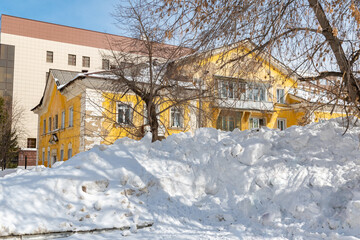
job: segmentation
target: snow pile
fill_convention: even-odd
[[[31,171],[22,170],[0,179],[0,235],[80,229],[107,228],[129,226],[131,230],[125,234],[137,232],[137,227],[150,223],[154,224],[151,230],[163,236],[171,237],[191,231],[195,239],[200,239],[200,235],[216,238],[232,239],[241,237],[247,239],[275,238],[318,239],[360,239],[360,172],[359,127],[350,128],[346,134],[338,121],[334,120],[319,124],[312,124],[305,127],[292,127],[282,131],[264,128],[257,131],[243,131],[223,132],[213,129],[198,129],[194,135],[188,133],[174,134],[161,142],[150,143],[149,136],[138,142],[125,138],[110,146],[102,145],[80,154],[53,169],[39,167]]]

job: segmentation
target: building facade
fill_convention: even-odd
[[[22,129],[24,133],[19,140],[20,147],[26,150],[26,155],[34,154],[37,146],[38,120],[38,116],[30,110],[37,104],[42,96],[49,73],[49,69],[58,69],[81,72],[92,72],[111,68],[108,55],[111,55],[110,49],[126,51],[132,51],[130,43],[135,39],[120,36],[71,27],[27,19],[2,14],[1,19],[0,44],[0,96],[11,98],[13,103],[16,103],[16,107],[23,111],[22,120]]]

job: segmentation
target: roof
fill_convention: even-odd
[[[49,72],[49,76],[52,75],[53,75],[55,82],[59,82],[56,84],[58,89],[59,89],[66,85],[70,82],[82,75],[84,73],[79,72],[63,70],[54,69],[50,69]],[[38,105],[31,109],[32,112],[42,105],[45,93],[46,90],[49,82],[49,78],[48,77],[44,90],[43,95]]]
[[[79,76],[80,76],[84,73],[79,72],[62,70],[52,69],[50,69],[50,71],[54,78],[57,83],[58,88],[61,88],[61,86],[64,86]]]
[[[1,17],[1,32],[4,33],[47,40],[72,44],[117,51],[130,52],[136,54],[144,55],[145,50],[141,40],[133,38],[100,32],[78,28],[40,21],[12,16],[3,14]],[[178,54],[172,57],[170,53],[166,53],[162,51],[155,52],[155,56],[165,58],[175,58],[189,53],[193,50],[181,47]],[[157,44],[163,48],[172,49],[178,48],[178,46],[167,44]]]

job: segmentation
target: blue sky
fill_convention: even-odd
[[[103,32],[122,35],[127,35],[124,33],[114,25],[115,21],[111,15],[114,11],[114,6],[121,2],[119,0],[0,0],[0,14],[5,14],[42,21],[86,29]]]

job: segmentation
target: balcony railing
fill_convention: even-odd
[[[216,107],[225,108],[241,109],[258,110],[265,110],[272,111],[274,110],[274,106],[273,102],[263,101],[244,100],[234,99],[218,99],[214,102]]]

